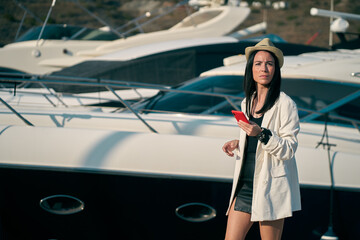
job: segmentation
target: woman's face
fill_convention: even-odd
[[[265,87],[267,87],[272,80],[275,72],[275,60],[269,52],[265,51],[260,51],[255,54],[252,70],[254,81],[259,85],[261,85]]]

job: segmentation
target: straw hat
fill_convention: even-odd
[[[264,38],[264,39],[252,47],[247,47],[245,50],[246,59],[248,60],[249,57],[252,52],[258,50],[265,50],[271,52],[278,58],[279,65],[280,69],[283,65],[284,60],[283,58],[283,54],[281,50],[275,47],[273,43],[271,42],[269,38]]]

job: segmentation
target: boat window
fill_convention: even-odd
[[[321,122],[325,121],[325,116],[314,112],[328,113],[329,117],[328,121],[335,124],[341,124],[352,125],[351,119],[353,120],[360,121],[360,99],[359,95],[360,87],[359,85],[336,82],[305,79],[282,79],[282,90],[292,98],[296,103],[299,110],[299,116],[301,121],[310,121]],[[159,95],[135,106],[138,111],[147,112],[160,112],[164,111],[169,112],[178,112],[198,114],[231,115],[232,106],[222,97],[198,95],[188,93],[168,92],[159,94]],[[185,83],[176,89],[212,93],[218,93],[231,95],[239,97],[243,97],[243,76],[212,76],[199,78]],[[240,107],[241,99],[234,99],[235,104]]]
[[[79,26],[61,25],[56,24],[54,25],[46,25],[42,34],[41,39],[62,40],[74,39],[79,40],[114,40],[118,38],[118,36],[112,32],[104,31],[97,29],[84,28]],[[35,40],[37,40],[41,31],[42,26],[38,26],[30,29],[24,34],[17,39],[16,42]]]
[[[343,117],[360,120],[360,101],[358,97],[354,99],[348,97],[354,95],[360,90],[359,86],[338,82],[324,81],[304,79],[283,79],[282,86],[282,90],[290,96],[296,103],[299,110],[299,118],[308,121],[324,121],[324,116],[320,116],[312,113],[309,111],[322,111],[334,116]],[[337,118],[331,118],[330,116],[329,121],[335,123],[345,123],[345,122]],[[350,124],[350,122],[346,123]]]
[[[215,106],[225,101],[224,97],[201,95],[186,93],[169,92],[153,98],[149,101],[135,107],[139,110],[158,111],[182,112],[187,113],[202,113]],[[198,80],[187,83],[177,88],[179,90],[197,91],[202,92],[224,94],[239,96],[243,91],[242,84],[243,86],[243,78],[239,76],[214,76],[197,79]],[[230,104],[225,104],[227,105],[214,110],[211,114],[230,115]]]
[[[73,35],[82,29],[82,27],[75,26],[61,25],[47,25],[45,27],[41,37],[41,39],[50,39],[57,40],[70,38]],[[41,31],[42,27],[43,26],[37,26],[39,27],[34,27],[29,30],[24,34],[17,39],[16,42],[35,40],[37,40]]]
[[[350,119],[360,121],[360,97],[359,97],[355,99],[346,103],[346,104],[340,106],[331,111],[329,111],[329,116],[328,121],[333,123],[340,124],[350,125],[351,123]],[[324,116],[320,116],[313,119],[316,121],[325,121],[325,117]],[[346,118],[347,120],[343,119]]]
[[[213,11],[199,12],[199,14],[196,14],[184,19],[180,24],[176,26],[178,28],[194,26],[201,24],[208,21],[217,16],[223,11],[220,10],[215,10]]]
[[[353,118],[357,120],[360,120],[360,97],[359,97],[355,99],[351,101],[350,101],[345,104],[341,106],[336,109],[338,114],[345,117],[349,118]]]
[[[119,38],[116,34],[110,31],[105,31],[97,29],[85,29],[87,30],[83,31],[75,37],[72,38],[72,40],[97,40],[108,41],[115,40]]]

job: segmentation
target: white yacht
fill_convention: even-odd
[[[44,74],[59,70],[63,68],[68,67],[94,57],[103,55],[118,50],[139,46],[146,44],[171,40],[182,39],[205,37],[214,37],[223,36],[234,32],[237,28],[250,14],[250,8],[230,5],[224,5],[222,1],[206,0],[207,4],[203,5],[196,11],[169,29],[153,32],[141,33],[131,36],[124,37],[119,33],[119,38],[111,41],[93,41],[89,37],[79,40],[75,38],[55,39],[45,39],[39,34],[35,39],[26,41],[17,42],[6,45],[0,49],[0,67],[23,72],[35,74]],[[189,1],[183,1],[175,6],[182,6]],[[81,33],[75,33],[77,37]]]
[[[109,82],[84,81],[80,83],[107,88],[113,94],[116,87],[155,89],[161,92],[153,97],[132,105],[116,94],[119,104],[114,103],[110,106],[81,106],[71,107],[25,106],[8,103],[1,98],[0,113],[0,178],[4,184],[1,190],[1,222],[3,231],[11,239],[37,238],[56,239],[64,238],[91,239],[108,239],[116,237],[126,239],[170,239],[209,239],[220,239],[224,237],[226,221],[225,213],[231,188],[234,160],[226,156],[221,150],[223,142],[238,137],[239,130],[229,110],[238,108],[243,96],[242,84],[244,67],[243,56],[225,59],[226,66],[205,72],[199,77],[172,88]],[[318,239],[326,230],[331,215],[333,230],[342,239],[356,239],[360,237],[358,222],[360,191],[359,159],[360,153],[360,85],[359,80],[360,50],[339,50],[331,52],[318,52],[285,57],[285,64],[282,69],[283,89],[298,105],[301,127],[297,157],[302,198],[302,210],[286,221],[283,235],[285,239]],[[28,78],[28,82],[60,84],[75,84],[59,80]],[[24,80],[1,77],[2,82],[23,82]],[[257,238],[257,232],[250,231],[249,237]]]
[[[190,79],[198,76],[203,72],[222,65],[224,58],[238,54],[243,54],[245,48],[254,44],[256,40],[252,39],[239,39],[229,36],[223,36],[219,37],[195,38],[176,40],[172,40],[156,43],[152,43],[120,50],[84,61],[73,66],[51,73],[51,76],[62,76],[118,80],[135,82],[152,83],[168,85],[173,85],[182,83],[186,79]],[[327,51],[328,49],[319,47],[290,43],[282,39],[275,35],[270,34],[257,37],[259,38],[269,37],[275,39],[275,42],[284,53],[286,55],[297,55],[304,52]],[[250,31],[250,29],[264,29],[266,26],[265,22],[250,27],[245,31]]]

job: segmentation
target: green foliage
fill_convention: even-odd
[[[106,13],[106,15],[109,19],[120,20],[126,19],[126,18],[123,14],[122,12],[117,11],[114,11]]]
[[[358,0],[349,0],[349,5],[353,6],[352,9],[351,7],[349,12],[355,14],[359,14],[360,12],[360,7],[358,3]]]
[[[34,18],[25,18],[24,23],[24,25],[29,26],[34,26],[39,25],[39,21],[38,23]]]
[[[276,23],[277,26],[282,26],[286,25],[285,22],[281,21],[279,21],[277,22]]]
[[[288,17],[287,15],[286,20],[291,21],[295,20],[299,17],[298,16],[292,15],[289,16]]]
[[[10,13],[6,13],[3,15],[4,19],[5,19],[10,22],[17,22],[16,18],[11,14]]]
[[[297,9],[299,6],[300,5],[296,2],[292,2],[290,5],[290,8],[293,9]]]
[[[48,20],[48,24],[56,24],[57,23],[55,19],[50,17]]]

